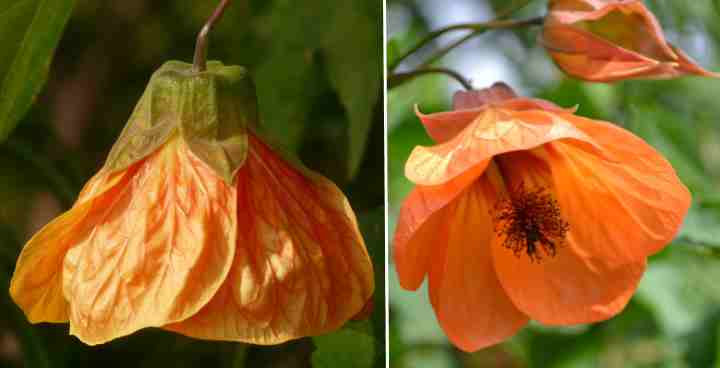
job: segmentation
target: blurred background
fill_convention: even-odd
[[[219,1],[182,0],[167,2],[134,0],[80,1],[65,0],[16,2],[2,0],[0,14],[0,40],[4,45],[0,55],[0,108],[30,81],[2,77],[22,42],[53,51],[52,37],[59,37],[54,60],[40,59],[39,80],[47,70],[47,83],[40,89],[27,113],[22,115],[15,130],[0,145],[0,367],[155,367],[328,367],[341,365],[351,367],[384,367],[384,204],[382,56],[382,4],[380,0],[303,0],[302,5],[286,0],[235,1],[210,36],[209,59],[248,66],[257,86],[262,128],[276,142],[300,156],[306,166],[329,177],[342,188],[356,212],[376,270],[375,310],[369,321],[352,323],[350,327],[328,336],[303,339],[271,347],[194,340],[151,328],[97,347],[88,347],[69,335],[67,324],[30,325],[8,296],[8,285],[20,248],[33,233],[72,204],[83,183],[99,169],[153,73],[168,59],[191,62],[196,35]],[[71,10],[64,31],[50,23],[64,21],[58,5]],[[14,123],[0,120],[3,129]]]
[[[545,368],[608,367],[720,367],[720,150],[720,80],[691,77],[668,81],[631,81],[612,85],[583,83],[564,77],[537,42],[539,27],[514,31],[490,31],[465,43],[434,64],[454,69],[472,81],[474,88],[484,88],[496,81],[505,81],[521,95],[543,98],[565,107],[579,106],[578,115],[615,122],[643,137],[670,160],[683,181],[693,192],[693,204],[678,238],[660,254],[653,256],[638,290],[624,312],[606,322],[569,328],[550,328],[534,323],[506,343],[472,354],[464,354],[450,345],[436,320],[428,299],[426,285],[414,293],[400,289],[394,267],[390,264],[390,358],[392,367],[541,367]],[[404,164],[414,146],[433,144],[413,112],[414,103],[425,113],[449,110],[452,92],[463,88],[448,76],[422,76],[388,91],[388,133],[390,240],[393,234],[400,204],[413,185],[403,175]],[[452,24],[490,20],[513,1],[454,0],[450,6],[443,0],[389,0],[388,5],[388,65],[430,31]],[[645,0],[664,28],[667,39],[684,50],[708,70],[720,71],[720,1]],[[467,33],[457,32],[443,36],[401,64],[396,72],[410,71],[430,55]],[[544,15],[547,0],[536,0],[512,18],[521,19]]]

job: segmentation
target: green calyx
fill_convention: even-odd
[[[208,62],[206,71],[193,73],[191,64],[168,60],[152,77],[149,84],[117,141],[112,148],[104,168],[111,171],[122,170],[152,153],[176,133],[186,142],[190,150],[228,183],[232,185],[235,174],[245,161],[248,148],[247,128],[257,124],[257,103],[254,85],[246,70],[239,66],[226,66],[216,61]]]

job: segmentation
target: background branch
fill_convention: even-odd
[[[478,27],[483,24],[478,24],[474,31],[459,39],[429,56],[421,65],[421,67],[426,67],[432,64],[460,45],[473,38],[491,29],[506,29],[519,28],[537,25],[542,25],[544,17],[537,17],[519,21],[495,21],[486,23],[487,27]]]
[[[444,74],[454,79],[462,85],[467,90],[472,90],[473,88],[471,83],[459,73],[453,70],[446,68],[423,68],[408,72],[391,74],[388,78],[388,89],[391,89],[417,77],[430,74]]]
[[[429,33],[421,40],[389,65],[388,70],[393,71],[407,58],[437,38],[446,33],[459,30],[469,30],[474,32],[464,38],[463,42],[470,38],[482,33],[489,29],[503,29],[526,26],[536,24],[532,22],[526,25],[524,21],[516,22],[503,20],[515,12],[528,5],[533,0],[521,0],[499,12],[494,20],[488,22],[478,23],[466,23],[453,25],[436,30]],[[539,18],[539,24],[542,24],[542,18]],[[533,18],[534,22],[538,18]]]

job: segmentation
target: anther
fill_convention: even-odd
[[[496,204],[492,215],[496,234],[504,239],[502,245],[513,252],[515,256],[520,257],[524,251],[532,262],[540,262],[544,255],[555,257],[558,248],[564,245],[566,235],[569,229],[569,225],[562,217],[557,200],[545,188],[540,187],[529,190],[525,188],[524,182],[520,182],[517,188],[513,189],[508,197],[502,199]]]

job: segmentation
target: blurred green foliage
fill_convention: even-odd
[[[35,0],[11,1],[5,0],[1,3],[0,24],[0,42],[3,46],[0,50],[0,141],[6,137],[27,111],[46,80],[51,56],[74,6],[74,0],[63,0],[47,2]]]
[[[307,1],[271,0],[235,1],[210,36],[209,59],[248,67],[257,85],[262,133],[301,158],[306,166],[332,179],[343,189],[356,212],[376,271],[375,309],[368,322],[354,322],[348,328],[318,339],[307,338],[269,347],[195,340],[152,328],[96,347],[88,347],[69,335],[67,325],[30,325],[6,292],[22,244],[40,227],[71,205],[84,182],[98,170],[154,71],[167,60],[191,61],[196,35],[218,1],[193,1],[153,2],[140,0],[78,1],[71,14],[72,1],[1,1],[0,20],[0,84],[0,138],[20,123],[0,146],[0,291],[0,363],[0,367],[198,367],[287,367],[336,366],[336,359],[353,359],[358,367],[384,367],[384,235],[383,94],[381,90],[382,4],[379,0]],[[63,32],[61,22],[64,12],[71,16]],[[53,41],[59,39],[52,64]],[[8,104],[19,104],[10,112]]]
[[[720,104],[716,103],[720,92],[720,82],[714,79],[686,78],[668,81],[628,81],[612,85],[583,83],[564,77],[536,42],[539,28],[513,31],[494,31],[479,37],[480,43],[470,44],[454,52],[456,62],[459,52],[469,61],[460,65],[468,65],[490,52],[496,53],[515,78],[511,84],[523,94],[546,99],[565,107],[578,106],[578,114],[619,124],[639,135],[665,155],[693,194],[693,205],[677,239],[661,253],[650,258],[649,267],[634,298],[622,313],[607,322],[564,328],[550,328],[534,323],[503,344],[471,354],[462,353],[450,344],[438,325],[428,299],[425,285],[415,293],[400,289],[392,264],[390,270],[390,358],[392,367],[540,367],[544,368],[615,367],[682,367],[697,368],[720,367],[720,227]],[[403,175],[404,163],[414,146],[433,144],[411,109],[415,103],[426,113],[449,110],[451,93],[460,86],[443,76],[425,76],[388,92],[389,231],[392,235],[401,201],[413,186]],[[720,70],[720,11],[717,1],[645,0],[658,17],[669,38],[711,70]],[[390,0],[388,7],[390,57],[400,54],[430,30],[429,24],[441,16],[430,10],[443,6],[439,0]],[[548,1],[536,0],[514,17],[518,18],[542,15]],[[501,10],[509,1],[480,0],[466,3],[484,3],[488,9]],[[428,46],[427,54],[445,45],[441,41]],[[447,56],[439,65],[455,67]],[[474,19],[480,22],[492,18],[490,14]]]

